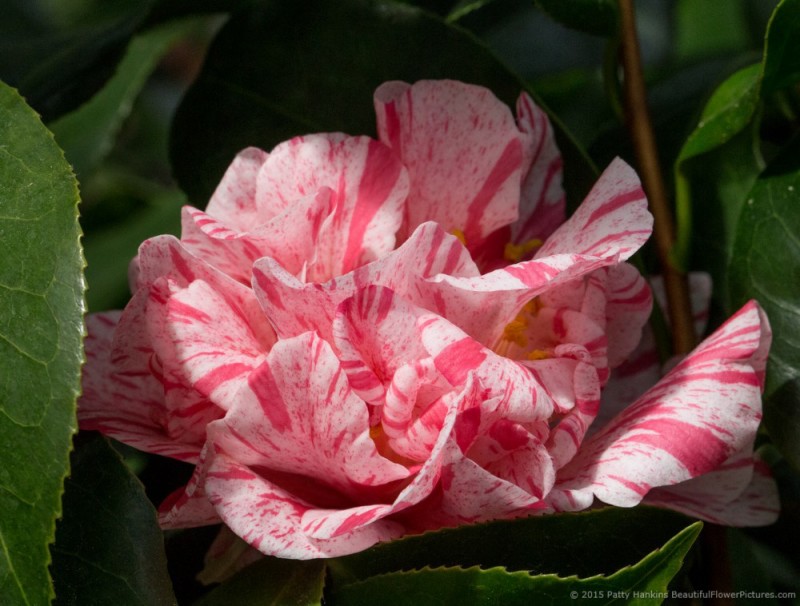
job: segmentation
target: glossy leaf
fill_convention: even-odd
[[[745,0],[678,0],[675,7],[675,53],[680,61],[693,61],[710,56],[741,51],[749,46]]]
[[[800,203],[800,141],[796,141],[770,164],[747,195],[747,200],[738,223],[730,268],[730,296],[732,305],[755,296],[769,316],[774,336],[767,371],[767,398],[764,421],[772,439],[782,452],[795,466],[800,467],[800,407],[797,403],[800,399],[800,305]]]
[[[48,603],[52,590],[47,568],[49,557],[47,546],[53,539],[64,477],[67,473],[71,437],[76,428],[75,407],[80,375],[83,301],[82,260],[77,216],[78,186],[58,146],[35,114],[14,90],[0,83],[0,273],[0,461],[0,601],[5,605]]]
[[[537,574],[557,573],[562,576],[577,575],[585,578],[598,574],[610,574],[641,559],[687,526],[689,522],[684,516],[669,511],[645,507],[631,509],[608,508],[575,514],[553,515],[469,526],[432,532],[378,545],[366,551],[330,561],[331,574],[335,582],[343,583],[401,569],[464,566],[503,567],[509,570],[522,570]]]
[[[740,211],[747,185],[758,172],[760,159],[752,153],[757,147],[757,140],[752,139],[750,152],[744,154],[745,170],[730,170],[727,175],[710,170],[707,161],[711,152],[727,155],[723,162],[741,159],[730,157],[740,152],[721,149],[751,125],[757,128],[757,109],[766,96],[798,79],[800,72],[800,38],[796,34],[800,18],[800,0],[783,0],[774,11],[767,33],[765,50],[761,63],[739,70],[728,78],[715,92],[705,107],[696,128],[686,141],[675,164],[676,208],[678,223],[677,241],[672,258],[679,267],[688,267],[691,247],[697,258],[696,268],[711,271],[712,277],[723,291],[726,278],[722,269],[728,264],[735,220]],[[728,191],[724,194],[706,198],[709,181],[715,181]],[[693,221],[692,217],[718,216],[722,213],[722,226],[712,221]],[[703,245],[710,241],[715,243],[710,250]],[[692,176],[692,163],[697,169]],[[749,136],[742,133],[743,140]]]
[[[684,558],[700,532],[701,524],[696,522],[679,533],[662,547],[632,566],[620,570],[611,575],[580,579],[576,577],[564,578],[554,575],[534,576],[525,572],[509,572],[502,568],[444,568],[388,573],[343,586],[334,584],[330,602],[335,606],[356,606],[375,603],[375,597],[380,595],[380,603],[386,606],[414,603],[419,605],[458,604],[466,606],[482,604],[497,604],[526,606],[533,603],[547,603],[660,604],[670,581],[680,569]],[[538,549],[539,545],[530,545],[529,549]]]
[[[565,26],[588,33],[603,36],[614,36],[617,32],[619,24],[618,4],[616,0],[534,0],[535,4]]]
[[[675,173],[679,239],[675,253],[676,260],[683,267],[688,263],[690,244],[697,251],[702,269],[710,270],[716,282],[724,278],[724,268],[729,260],[732,230],[744,200],[744,194],[761,168],[757,145],[757,132],[747,128],[753,118],[759,103],[759,86],[761,75],[761,65],[757,64],[737,71],[720,85],[706,105],[697,126],[684,143],[676,163]],[[729,175],[709,170],[709,161],[744,162],[751,168],[745,171],[732,170]],[[718,191],[705,198],[698,192],[703,188],[718,188],[727,182],[725,177],[733,177],[735,185],[726,197]],[[706,215],[722,217],[720,222],[704,221],[700,219]],[[703,246],[711,241],[711,250]],[[692,221],[693,214],[698,216],[698,221]],[[749,147],[751,152],[742,154]],[[737,138],[739,143],[730,143]],[[744,188],[741,182],[744,175]]]
[[[172,132],[172,164],[179,181],[195,204],[204,204],[236,153],[249,145],[268,149],[292,136],[323,131],[341,131],[353,134],[375,134],[373,91],[386,80],[414,81],[425,78],[450,78],[485,85],[511,106],[525,84],[506,69],[476,38],[431,13],[392,0],[307,0],[293,3],[271,3],[236,14],[221,31],[209,51],[204,69],[186,96],[177,113]],[[588,162],[561,129],[559,143],[563,152],[568,195],[580,200],[595,176]]]
[[[184,22],[154,29],[133,39],[114,75],[100,92],[78,109],[52,123],[50,128],[81,181],[110,150],[123,121],[130,113],[133,102],[158,61],[171,45],[188,28]]]
[[[111,76],[131,37],[146,16],[152,0],[137,2],[106,2],[65,20],[66,11],[31,10],[31,3],[26,0],[6,0],[12,13],[16,11],[28,17],[21,23],[12,20],[0,20],[0,78],[17,87],[29,102],[48,122],[86,102]]]
[[[800,0],[782,0],[774,12],[770,22],[765,51],[764,74],[762,86],[764,94],[775,92],[800,80],[800,41],[797,33],[800,28]]]
[[[176,603],[168,574],[162,533],[157,523],[155,510],[144,494],[143,488],[105,438],[92,434],[81,434],[71,459],[73,471],[66,483],[63,502],[64,516],[58,525],[55,543],[52,548],[53,559],[52,572],[56,595],[55,606],[100,606],[109,605],[163,606]]]
[[[312,606],[321,604],[323,587],[325,579],[325,566],[322,560],[299,561],[267,557],[249,566],[208,594],[194,606]]]

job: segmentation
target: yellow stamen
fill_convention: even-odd
[[[527,330],[527,320],[522,316],[518,316],[517,319],[513,320],[505,326],[501,339],[514,343],[520,347],[525,347],[527,344],[527,335],[525,334]]]
[[[380,423],[370,427],[369,434],[374,443],[379,454],[391,461],[405,466],[410,467],[418,463],[395,452],[389,443],[389,439]]]
[[[544,243],[539,239],[532,239],[520,244],[515,244],[510,242],[505,245],[504,252],[504,258],[509,261],[513,262],[517,262]]]
[[[453,235],[465,246],[467,245],[466,238],[466,237],[463,231],[457,228],[454,228],[449,232]]]
[[[539,360],[548,359],[552,356],[548,351],[539,349],[535,349],[527,354],[527,360]]]
[[[494,349],[496,353],[505,356],[509,356],[509,350],[512,344],[523,350],[529,346],[529,322],[530,318],[535,317],[539,311],[543,306],[538,296],[525,304],[514,319],[506,325]],[[529,359],[543,359],[550,356],[545,350],[536,350],[529,355]],[[523,352],[518,352],[518,355],[524,355]],[[536,357],[531,358],[531,355]]]
[[[535,297],[526,303],[518,315],[518,318],[524,313],[530,316],[536,316],[538,313],[544,306],[539,297]]]

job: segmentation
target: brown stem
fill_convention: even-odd
[[[689,296],[688,283],[685,275],[674,266],[670,259],[670,253],[675,241],[675,232],[670,206],[661,172],[654,134],[648,108],[632,0],[619,0],[621,19],[621,47],[624,76],[624,90],[628,125],[633,142],[639,171],[654,219],[654,237],[665,284],[668,303],[668,312],[672,329],[673,351],[677,354],[688,353],[696,344]]]
[[[696,345],[687,278],[672,262],[670,256],[675,240],[675,231],[670,206],[661,172],[654,134],[648,108],[639,47],[635,23],[633,0],[619,0],[621,23],[621,49],[624,78],[624,91],[628,126],[633,141],[638,167],[654,219],[654,238],[664,280],[668,304],[668,310],[672,331],[673,352],[677,354],[686,354]],[[707,524],[702,539],[706,565],[706,576],[709,586],[701,589],[713,589],[721,593],[729,593],[732,589],[732,581],[725,529]],[[709,603],[719,606],[726,606],[732,602],[725,598],[712,598]]]

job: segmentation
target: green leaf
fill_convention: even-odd
[[[218,35],[208,53],[205,66],[178,109],[172,131],[171,154],[175,174],[191,200],[198,204],[207,200],[236,152],[250,145],[268,149],[285,139],[310,132],[341,131],[353,134],[372,134],[375,130],[373,91],[385,80],[415,81],[424,78],[452,78],[487,86],[504,101],[512,105],[525,83],[510,72],[472,35],[437,16],[408,5],[388,0],[306,0],[297,2],[274,2],[235,14]],[[581,199],[596,176],[591,165],[561,129],[559,142],[565,157],[566,182],[571,200]]]
[[[740,211],[748,185],[760,167],[757,149],[758,108],[765,97],[800,78],[800,36],[796,36],[800,23],[800,0],[783,0],[775,10],[769,24],[762,63],[739,70],[722,83],[706,105],[697,126],[685,143],[675,164],[677,240],[673,253],[673,261],[679,267],[688,268],[691,248],[696,258],[693,266],[710,271],[715,282],[724,292],[726,276],[720,268],[726,266],[730,258],[730,249],[733,235],[732,228]],[[752,128],[752,137],[744,133],[745,145],[752,147],[745,154],[743,171],[727,170],[727,175],[709,169],[709,153],[719,154],[724,164],[735,151],[722,148],[748,128]],[[693,225],[692,216],[719,216],[722,212],[723,227],[704,222]],[[709,189],[725,189],[728,195],[714,195],[707,197]],[[716,244],[710,250],[703,245],[710,240]],[[697,233],[697,240],[693,243],[693,228]],[[733,177],[732,182],[724,182],[725,177]],[[692,175],[692,163],[697,169]]]
[[[318,606],[321,602],[325,576],[325,566],[323,560],[300,561],[266,557],[243,570],[205,596],[194,606]]]
[[[696,128],[684,143],[675,165],[676,201],[678,237],[673,259],[682,267],[687,267],[690,246],[696,254],[693,265],[710,272],[716,284],[722,288],[725,277],[724,270],[730,258],[732,231],[744,200],[744,194],[761,169],[757,130],[748,127],[752,122],[759,103],[759,88],[762,66],[758,64],[736,71],[718,87],[706,105]],[[692,215],[720,217],[720,221],[692,221]],[[727,170],[730,162],[743,165]],[[719,165],[716,170],[710,169],[709,163]],[[720,190],[726,188],[727,196]],[[710,242],[711,248],[703,246]]]
[[[702,524],[698,522],[681,531],[661,548],[646,556],[642,560],[611,575],[580,579],[576,577],[562,578],[555,575],[532,575],[525,572],[509,572],[502,568],[441,568],[387,573],[346,585],[333,584],[330,603],[336,606],[356,606],[376,603],[376,596],[383,606],[411,604],[420,605],[458,604],[465,606],[484,604],[502,604],[506,606],[527,606],[534,604],[600,603],[605,604],[660,604],[666,596],[668,583],[680,569],[684,558],[699,534]],[[539,545],[530,545],[528,549],[538,549]]]
[[[800,405],[800,240],[800,140],[796,140],[771,163],[750,190],[737,227],[730,269],[729,288],[732,305],[738,306],[750,298],[756,298],[766,311],[773,329],[773,339],[768,366],[764,423],[775,444],[796,467],[800,467]]]
[[[133,2],[123,0],[100,3],[96,6],[86,7],[68,20],[60,19],[59,11],[49,11],[41,6],[39,11],[32,11],[30,0],[4,0],[4,11],[8,2],[12,12],[18,11],[28,17],[21,24],[19,20],[0,20],[0,78],[18,88],[28,101],[48,122],[73,109],[89,99],[112,75],[131,37],[147,15],[152,0]]]
[[[50,128],[81,181],[87,176],[110,150],[123,121],[130,113],[133,102],[160,58],[180,36],[184,34],[194,23],[174,23],[151,30],[134,38],[129,46],[123,59],[117,67],[115,75],[108,81],[103,89],[89,101],[73,112],[50,124]]]
[[[715,55],[737,52],[747,48],[749,41],[748,24],[744,0],[678,0],[675,12],[675,24],[674,29],[676,37],[674,51],[680,61],[693,61]]]
[[[54,535],[56,518],[60,515],[62,486],[67,471],[71,437],[76,428],[75,407],[82,359],[83,305],[82,257],[79,240],[77,183],[52,136],[15,91],[0,82],[0,310],[0,499],[0,601],[6,606],[48,604],[52,589],[47,570],[49,555],[47,547]]]
[[[610,37],[616,35],[619,25],[619,16],[617,0],[534,0],[535,4],[557,21],[570,28],[596,35]]]
[[[63,518],[58,524],[55,543],[51,549],[53,556],[52,572],[56,594],[55,606],[103,606],[110,605],[163,606],[176,603],[168,573],[162,533],[157,523],[155,510],[145,495],[143,488],[105,438],[95,434],[82,434],[76,441],[76,449],[72,457],[72,473],[65,485]]]
[[[587,577],[599,574],[610,574],[639,560],[662,545],[689,523],[684,516],[669,511],[645,507],[630,509],[609,508],[573,514],[559,514],[448,529],[405,538],[376,546],[363,552],[330,560],[329,565],[333,578],[340,582],[350,582],[383,573],[411,568],[464,566],[503,567],[514,571],[524,570],[536,574],[557,573],[562,576],[575,575]]]
[[[766,43],[764,65],[764,73],[762,86],[764,95],[775,92],[800,80],[800,37],[798,33],[800,29],[800,0],[783,0],[774,12],[770,21]]]

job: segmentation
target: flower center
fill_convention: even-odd
[[[393,462],[404,466],[410,468],[418,466],[418,462],[403,456],[394,451],[389,443],[389,439],[385,432],[381,423],[376,424],[378,425],[371,426],[369,431],[370,437],[373,441],[379,454],[385,458]]]
[[[539,239],[532,239],[519,244],[515,244],[510,242],[505,245],[504,252],[504,258],[509,261],[514,263],[518,262],[525,257],[531,252],[542,245],[543,241]]]
[[[450,231],[450,233],[458,239],[465,247],[467,246],[466,237],[463,231],[457,228],[455,228]]]
[[[530,319],[535,316],[542,307],[541,303],[538,298],[534,298],[523,307],[514,319],[505,326],[503,332],[494,348],[495,352],[502,356],[515,359],[540,360],[550,358],[551,354],[548,350],[538,349],[529,350]]]

